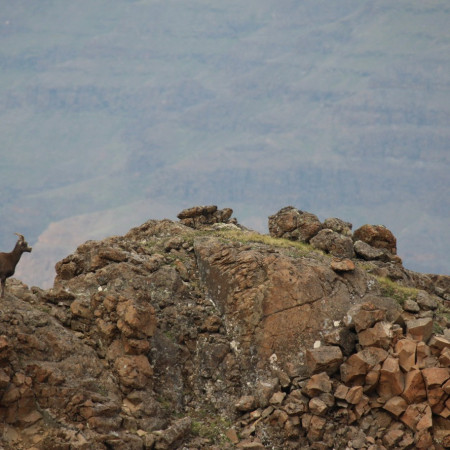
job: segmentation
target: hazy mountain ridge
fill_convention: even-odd
[[[1,205],[0,246],[7,249],[17,228],[34,243],[50,224],[74,216],[112,210],[140,200],[149,202],[149,216],[162,217],[152,209],[152,202],[174,204],[173,213],[190,203],[242,203],[241,222],[260,228],[267,216],[288,203],[329,216],[348,211],[355,222],[388,224],[405,243],[406,266],[426,272],[449,272],[449,231],[449,139],[450,37],[447,27],[450,11],[445,2],[344,2],[288,2],[281,5],[268,1],[212,5],[206,2],[79,2],[66,6],[50,0],[35,7],[21,1],[4,6],[0,28],[3,42],[0,46],[0,130],[5,143],[0,170],[0,187],[7,197]],[[425,239],[433,257],[422,266],[419,240]],[[429,227],[430,222],[442,235],[436,246]],[[73,229],[80,242],[86,239],[83,230]],[[130,217],[129,226],[141,219]]]

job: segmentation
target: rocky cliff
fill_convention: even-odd
[[[269,236],[247,230],[231,217],[232,210],[197,206],[179,213],[179,222],[151,220],[123,235],[85,243],[57,264],[53,289],[43,290],[10,278],[0,312],[0,445],[6,449],[246,449],[443,448],[450,447],[450,277],[413,273],[404,268],[396,251],[395,237],[386,227],[368,224],[353,232],[351,224],[335,218],[320,222],[315,215],[288,206],[269,218]]]

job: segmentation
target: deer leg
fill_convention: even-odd
[[[1,282],[1,298],[4,298],[4,294],[5,288],[6,279],[3,279],[2,277]]]

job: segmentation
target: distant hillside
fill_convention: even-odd
[[[3,4],[0,19],[0,133],[3,140],[0,169],[0,249],[11,249],[15,230],[25,234],[30,244],[39,242],[57,224],[64,224],[72,242],[80,243],[93,236],[104,237],[105,225],[91,219],[89,229],[79,226],[78,217],[108,217],[108,233],[115,234],[146,217],[163,218],[191,204],[233,204],[241,223],[266,232],[268,216],[287,204],[317,212],[322,219],[336,215],[353,217],[355,227],[367,223],[383,223],[395,232],[406,267],[423,272],[450,273],[450,154],[449,150],[450,90],[450,7],[446,1],[363,1],[359,0],[284,2],[261,0],[212,2],[96,0],[67,3],[45,0],[35,5],[23,0]],[[61,256],[74,249],[63,243],[57,250]],[[32,276],[42,280],[38,267]],[[132,207],[136,204],[145,205],[146,211]]]

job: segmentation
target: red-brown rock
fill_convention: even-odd
[[[376,347],[380,347],[387,350],[391,344],[392,338],[392,324],[388,322],[382,321],[376,323],[373,327],[363,330],[358,333],[358,337],[360,345],[364,347],[372,346]]]
[[[367,329],[371,327],[377,322],[382,321],[386,319],[386,311],[377,307],[372,303],[367,302],[363,304],[356,306],[348,311],[347,324],[350,325],[354,325],[357,332]]]
[[[354,231],[353,236],[354,241],[360,240],[376,248],[381,248],[389,250],[394,256],[397,252],[396,245],[396,238],[389,229],[382,225],[370,225],[366,224]]]
[[[395,397],[391,397],[384,405],[383,408],[393,414],[397,418],[404,413],[408,406],[407,402],[401,397],[399,396],[393,396]]]
[[[327,393],[331,392],[332,388],[332,384],[330,379],[327,373],[323,372],[321,373],[312,375],[308,381],[303,389],[304,393],[310,397],[314,397],[319,395],[322,393]]]
[[[423,318],[411,320],[406,322],[407,334],[411,336],[414,340],[427,342],[431,336],[433,329],[433,318]]]
[[[371,369],[381,362],[385,360],[388,355],[386,351],[380,348],[370,347],[350,356],[340,367],[341,379],[345,384],[356,384],[363,385],[365,380],[366,375],[370,369]]]
[[[414,431],[418,431],[432,427],[432,415],[431,408],[425,403],[420,404],[415,404],[409,405],[405,412],[401,417],[401,421]]]
[[[305,242],[309,242],[311,238],[317,234],[322,228],[322,224],[316,215],[306,212],[301,211],[291,206],[283,208],[274,215],[270,216],[268,225],[270,235],[279,238],[281,237],[293,240],[299,240]]]
[[[412,370],[405,375],[405,387],[402,396],[409,404],[415,403],[419,403],[425,400],[427,396],[426,391],[425,383],[423,379],[422,372],[419,370]]]
[[[447,368],[443,368],[435,367],[433,368],[422,369],[422,373],[425,383],[427,389],[437,386],[442,386],[450,377],[450,370]]]
[[[325,372],[331,375],[338,370],[343,361],[343,355],[341,349],[337,346],[323,346],[316,349],[311,349],[307,350],[306,355],[306,362],[311,374],[325,371]]]
[[[409,339],[403,339],[398,341],[395,346],[395,350],[398,355],[400,367],[406,372],[410,371],[416,362],[416,349],[417,345],[413,340]]]
[[[380,371],[380,377],[377,389],[378,394],[382,397],[388,399],[394,396],[400,395],[404,389],[404,376],[400,369],[398,359],[388,356],[385,361],[384,361]]]

